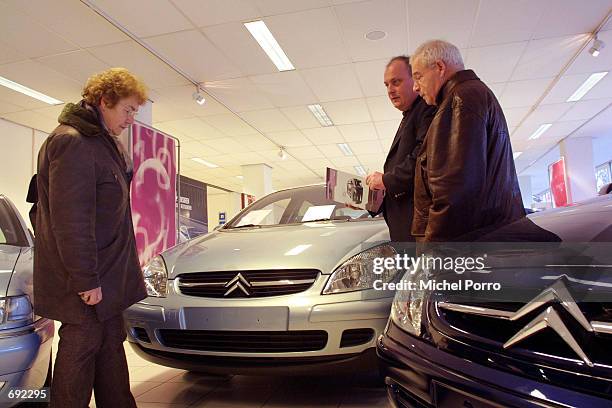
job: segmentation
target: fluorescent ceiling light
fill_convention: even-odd
[[[41,101],[51,105],[59,105],[65,103],[61,101],[39,92],[20,84],[0,76],[0,85],[4,86],[13,90],[21,93]]]
[[[338,143],[337,145],[339,149],[340,149],[345,156],[353,156],[353,152],[352,151],[347,143]]]
[[[243,180],[244,177],[242,175],[239,175],[235,177],[239,179],[242,180]]]
[[[566,102],[574,102],[579,100],[595,86],[599,81],[605,77],[608,72],[602,72],[591,74],[580,87],[568,98]]]
[[[306,250],[312,246],[312,244],[304,244],[302,245],[298,245],[295,247],[291,249],[284,254],[286,256],[293,256],[298,255]]]
[[[286,71],[295,69],[291,62],[286,55],[264,22],[260,20],[243,24],[247,29],[279,70],[280,71]]]
[[[202,164],[211,168],[218,168],[219,166],[217,165],[204,160],[198,157],[195,157],[190,159],[198,163]]]
[[[366,170],[360,165],[356,166],[354,166],[355,171],[361,176],[365,177],[367,174]]]
[[[519,151],[513,153],[513,157],[515,160],[523,154],[523,152]]]
[[[311,104],[313,105],[308,105],[308,108],[322,126],[326,127],[329,126],[333,126],[333,123],[329,117],[320,104]]]
[[[533,140],[537,139],[553,125],[549,123],[547,124],[543,124],[527,139],[532,140]]]

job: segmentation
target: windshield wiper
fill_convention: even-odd
[[[261,228],[262,226],[263,225],[253,224],[245,224],[238,226],[229,228],[227,229],[232,229],[249,228],[255,228],[253,227]]]

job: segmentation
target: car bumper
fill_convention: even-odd
[[[381,361],[381,372],[384,376],[390,403],[395,407],[477,407],[481,408],[504,407],[612,407],[612,401],[539,382],[476,364],[442,351],[433,346],[406,333],[390,322],[387,332],[377,339],[377,353]]]
[[[377,336],[382,332],[389,316],[391,298],[388,294],[372,293],[369,300],[367,294],[358,292],[338,295],[320,295],[322,287],[314,287],[311,294],[305,292],[292,295],[252,299],[220,299],[200,298],[172,293],[166,298],[150,298],[129,308],[125,313],[128,338],[137,353],[147,360],[163,365],[212,372],[261,374],[278,371],[291,372],[314,371],[332,366],[352,370],[361,368],[366,369],[377,367],[374,349]],[[283,335],[318,332],[326,334],[326,340],[321,348],[306,351],[258,350],[241,349],[238,345],[235,350],[209,350],[202,346],[190,348],[189,344],[178,347],[169,344],[163,334],[170,330],[180,339],[182,333],[194,335],[213,332],[220,337],[226,334],[243,335],[269,333]],[[360,331],[371,335],[362,337],[360,341],[346,342],[346,335],[351,332]]]
[[[6,395],[11,388],[28,389],[39,389],[44,385],[48,369],[54,331],[54,321],[42,318],[32,325],[27,327],[8,331],[0,331],[0,406],[12,406]]]

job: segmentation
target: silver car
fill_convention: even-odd
[[[29,395],[24,395],[23,390],[36,390],[50,385],[51,375],[51,353],[54,331],[54,324],[52,320],[35,316],[31,305],[33,274],[33,239],[26,225],[13,204],[8,198],[0,194],[0,406],[13,406]],[[36,397],[44,399],[38,391]]]
[[[396,250],[390,245],[387,226],[381,217],[373,218],[366,211],[347,208],[345,204],[326,200],[324,186],[318,185],[283,190],[267,195],[242,211],[221,229],[177,246],[154,258],[144,269],[149,297],[128,309],[125,314],[129,341],[139,355],[150,361],[167,366],[212,373],[268,374],[282,372],[309,373],[333,369],[336,374],[340,370],[370,369],[376,367],[375,340],[385,327],[389,313],[393,292],[373,289],[378,283],[394,281],[398,273],[392,269],[380,274],[373,273],[374,258],[393,256]]]

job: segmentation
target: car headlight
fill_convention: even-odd
[[[4,325],[14,327],[20,325],[26,325],[32,323],[34,319],[33,308],[28,296],[27,295],[18,296],[5,298],[0,298],[0,329]]]
[[[404,289],[397,290],[392,303],[390,318],[397,326],[411,334],[417,336],[421,336],[421,325],[424,306],[424,302],[428,295],[428,291],[424,289],[420,289],[420,282],[428,280],[428,271],[419,266],[412,275],[410,271],[405,274],[401,281],[412,282],[412,284],[406,284],[405,287],[412,287],[416,289],[412,290]]]
[[[397,253],[395,249],[389,245],[380,245],[382,246],[373,247],[350,258],[331,275],[322,293],[329,294],[341,293],[368,289],[372,289],[376,280],[380,280],[384,283],[391,282],[395,277],[398,271],[394,268],[385,268],[381,274],[375,274],[373,270],[374,258],[381,258],[394,257]]]
[[[160,255],[156,256],[147,263],[143,269],[143,273],[148,296],[157,297],[166,297],[167,293],[167,283],[168,279],[167,270],[163,259]]]

